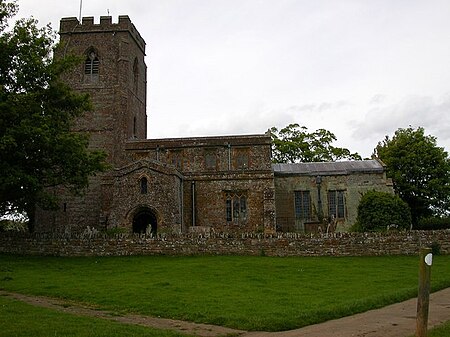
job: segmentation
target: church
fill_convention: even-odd
[[[60,207],[55,211],[38,210],[36,216],[36,232],[79,233],[88,227],[101,231],[118,231],[156,235],[160,233],[221,232],[263,233],[272,234],[278,231],[313,232],[329,230],[346,231],[355,222],[360,198],[368,189],[393,193],[392,183],[386,176],[384,165],[376,159],[370,160],[321,163],[271,164],[271,134],[156,139],[147,139],[147,114],[146,110],[147,68],[145,61],[146,44],[128,16],[119,16],[117,24],[108,16],[102,16],[97,24],[93,17],[63,18],[60,22],[60,47],[56,58],[71,54],[83,57],[84,62],[65,76],[65,80],[75,91],[89,94],[94,108],[76,120],[73,131],[88,133],[90,137],[90,148],[105,150],[110,167],[109,171],[90,178],[90,185],[83,196],[74,196],[61,189],[54,190],[59,195]]]

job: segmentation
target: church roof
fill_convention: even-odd
[[[384,171],[384,167],[382,163],[375,159],[370,160],[351,161],[331,162],[316,162],[304,163],[282,164],[272,164],[273,170],[275,175],[306,175],[310,176],[325,175],[345,175],[358,172],[373,173],[380,173]]]

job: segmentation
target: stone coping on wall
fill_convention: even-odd
[[[0,233],[0,253],[31,255],[74,256],[112,256],[135,255],[243,255],[292,256],[369,256],[392,255],[417,255],[420,247],[431,246],[442,254],[450,254],[450,229],[439,231],[415,231],[380,233],[337,233],[325,234],[277,233],[270,235],[259,233],[193,233],[176,235],[162,234],[155,236],[131,234],[120,234],[110,235],[92,232],[80,234],[42,233]]]

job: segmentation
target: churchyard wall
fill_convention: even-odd
[[[272,235],[251,233],[219,233],[203,231],[192,231],[188,234],[176,235],[160,235],[153,237],[147,235],[121,234],[109,235],[92,231],[86,231],[80,235],[71,235],[40,233],[33,234],[21,233],[0,233],[0,253],[31,255],[72,256],[117,256],[140,255],[227,255],[304,256],[371,256],[394,255],[417,255],[420,247],[432,247],[441,254],[450,254],[450,229],[439,231],[416,231],[381,233],[347,233],[317,234],[277,233]]]

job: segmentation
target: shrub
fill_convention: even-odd
[[[27,231],[27,226],[26,222],[22,221],[18,221],[6,219],[2,219],[4,220],[0,220],[0,232],[6,231],[10,231],[21,232]]]
[[[430,247],[432,250],[432,254],[435,255],[440,255],[441,253],[441,244],[438,242],[434,241],[430,246]]]
[[[386,230],[391,227],[398,229],[406,229],[410,228],[411,220],[411,213],[408,205],[400,197],[385,192],[369,191],[363,195],[358,206],[358,210],[357,221],[354,227],[354,230],[359,231],[377,231]]]
[[[423,230],[433,230],[446,229],[450,229],[450,217],[429,217],[425,218],[421,218],[416,226],[414,226],[414,229]]]

